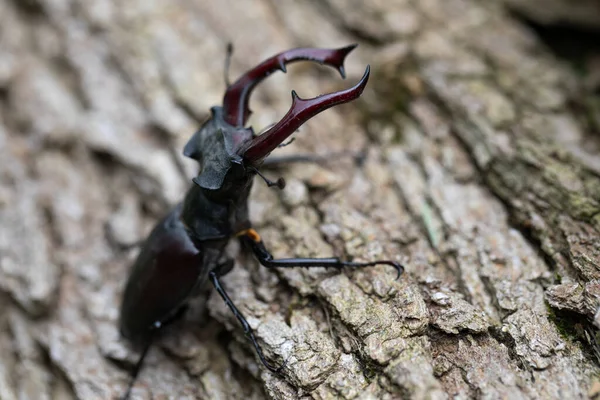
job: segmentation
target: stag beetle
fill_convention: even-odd
[[[251,250],[262,265],[269,268],[312,267],[366,267],[384,263],[395,268],[399,277],[405,268],[397,262],[384,260],[363,263],[342,261],[337,258],[297,258],[275,259],[266,248],[259,234],[252,228],[248,215],[248,199],[254,176],[258,174],[271,186],[283,186],[282,182],[273,183],[257,172],[266,157],[305,122],[317,114],[331,107],[354,100],[362,94],[370,74],[369,65],[359,83],[348,89],[303,100],[292,90],[292,106],[280,121],[259,135],[245,125],[251,112],[247,104],[253,89],[270,74],[278,70],[286,72],[286,64],[302,60],[307,60],[334,67],[345,79],[344,59],[357,45],[336,49],[298,48],[283,52],[266,60],[243,75],[226,89],[222,107],[211,108],[212,115],[192,137],[184,147],[183,154],[200,163],[200,170],[182,201],[161,221],[157,224],[145,242],[132,268],[124,293],[120,315],[120,329],[122,336],[142,346],[143,351],[135,367],[125,398],[129,394],[155,333],[164,325],[180,315],[189,299],[199,293],[199,289],[209,280],[242,326],[263,365],[272,372],[279,372],[284,365],[277,367],[267,361],[247,321],[234,304],[220,282],[220,278],[233,268],[233,260],[227,259],[224,250],[229,240],[235,237]]]

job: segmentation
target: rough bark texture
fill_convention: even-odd
[[[341,256],[364,260],[393,257],[406,263],[408,272],[397,282],[388,266],[352,271],[302,270],[268,271],[241,253],[236,267],[223,281],[253,327],[269,359],[288,363],[281,377],[262,370],[233,316],[212,290],[172,327],[150,353],[133,393],[137,398],[314,398],[318,399],[425,398],[585,398],[600,393],[594,322],[599,326],[600,266],[600,143],[594,110],[583,114],[579,101],[585,96],[579,78],[544,49],[534,35],[506,15],[499,2],[467,0],[428,0],[295,2],[290,0],[201,1],[1,0],[0,15],[0,398],[109,398],[121,395],[138,354],[119,338],[117,325],[120,296],[135,249],[122,250],[146,235],[154,222],[181,198],[189,181],[182,179],[177,163],[183,162],[190,177],[196,167],[179,156],[183,144],[223,95],[223,61],[227,41],[235,43],[232,76],[277,52],[295,46],[333,47],[359,41],[360,47],[347,61],[350,82],[359,77],[368,62],[375,71],[361,101],[327,112],[311,121],[281,153],[312,152],[322,154],[367,151],[361,166],[344,156],[326,165],[292,165],[276,172],[286,177],[289,186],[280,194],[257,181],[251,201],[252,219],[276,256]],[[269,78],[254,96],[252,124],[259,130],[282,116],[290,103],[289,88],[305,97],[346,86],[333,72],[299,66]]]
[[[536,22],[546,25],[558,24],[575,25],[585,28],[592,28],[596,29],[600,28],[600,1],[596,0],[499,0],[508,5],[510,9]]]

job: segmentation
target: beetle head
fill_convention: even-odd
[[[201,166],[199,175],[194,179],[194,183],[205,189],[216,190],[221,188],[226,177],[232,166],[243,166],[243,159],[237,152],[241,145],[252,139],[254,135],[252,128],[237,127],[229,124],[223,119],[223,108],[214,106],[211,110],[212,115],[192,137],[185,146],[183,152],[185,156],[195,159]]]
[[[321,112],[336,105],[352,101],[361,95],[367,83],[370,71],[368,66],[361,80],[354,86],[348,89],[308,99],[302,99],[292,90],[292,107],[280,121],[260,135],[256,135],[252,129],[244,127],[251,112],[248,106],[250,94],[257,84],[276,70],[286,71],[286,64],[302,60],[307,60],[331,66],[337,69],[344,79],[345,75],[343,64],[346,55],[357,46],[352,45],[343,48],[333,49],[300,48],[286,51],[268,59],[249,71],[228,87],[223,100],[223,107],[212,107],[212,117],[193,136],[184,148],[184,154],[198,161],[201,166],[201,171],[194,181],[200,187],[211,190],[223,190],[225,185],[230,187],[228,175],[234,181],[245,178],[250,179],[267,156],[306,121]]]

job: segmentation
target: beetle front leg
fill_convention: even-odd
[[[352,158],[355,164],[359,165],[363,163],[366,157],[366,150],[353,153],[348,151],[342,152],[333,152],[325,155],[309,154],[303,154],[305,153],[279,156],[273,155],[268,156],[263,162],[261,166],[262,169],[275,169],[287,164],[302,163],[327,164],[333,161],[337,161],[341,158]]]
[[[302,267],[308,268],[313,267],[331,267],[339,269],[343,267],[367,267],[382,264],[389,265],[395,268],[397,272],[397,280],[404,271],[404,267],[399,263],[395,261],[384,260],[380,260],[372,262],[348,262],[342,261],[338,258],[297,258],[275,259],[266,248],[259,234],[253,229],[248,229],[241,232],[237,235],[241,238],[242,242],[249,246],[261,264],[268,268],[279,268]]]
[[[285,365],[285,363],[278,367],[272,366],[266,359],[255,337],[252,329],[243,315],[237,308],[220,283],[219,276],[216,272],[212,271],[208,274],[213,285],[226,304],[230,309],[243,327],[245,335],[252,343],[263,365],[273,373],[279,373]]]

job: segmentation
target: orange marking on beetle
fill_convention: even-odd
[[[261,242],[261,237],[256,230],[255,230],[251,228],[250,229],[246,229],[239,232],[235,235],[237,237],[242,236],[246,236],[248,237],[256,243]]]

